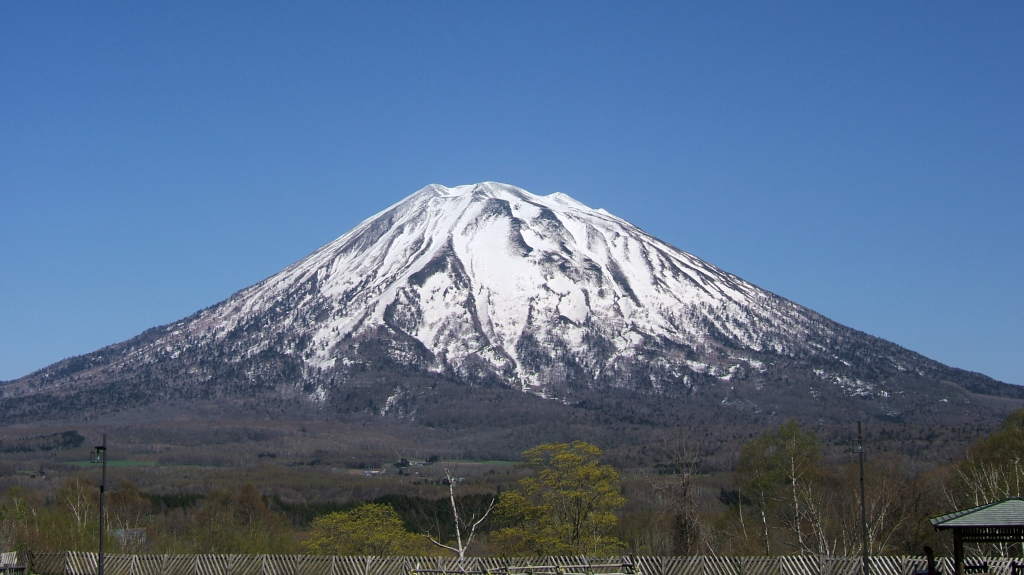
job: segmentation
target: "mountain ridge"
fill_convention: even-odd
[[[351,412],[355,401],[364,401],[363,412],[416,418],[419,395],[401,379],[431,378],[467,385],[499,385],[571,405],[605,389],[622,389],[644,397],[696,398],[692,404],[757,413],[805,414],[809,411],[848,410],[894,420],[917,417],[915,404],[927,400],[938,415],[948,408],[959,417],[982,414],[992,398],[1024,399],[1024,389],[941,363],[836,322],[697,258],[602,210],[594,210],[562,193],[541,197],[506,184],[486,183],[450,188],[433,184],[367,219],[348,232],[276,274],[182,320],[151,329],[127,341],[57,363],[0,386],[0,411],[15,418],[59,416],[87,406],[102,410],[86,396],[99,388],[119,399],[113,409],[149,405],[173,398],[204,400],[223,396],[263,404],[287,398],[310,412]],[[775,405],[773,395],[792,383],[790,406]]]

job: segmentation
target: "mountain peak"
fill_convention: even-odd
[[[439,184],[431,184],[425,187],[421,192],[429,192],[436,197],[447,198],[461,198],[469,196],[479,199],[498,199],[508,201],[522,201],[539,204],[554,209],[574,209],[594,212],[591,208],[562,192],[555,192],[546,196],[535,195],[521,188],[504,183],[488,181],[469,185],[461,185],[449,188]],[[396,205],[404,203],[414,198],[415,194]]]
[[[793,375],[809,385],[804,402],[827,396],[873,400],[874,408],[897,418],[907,407],[894,399],[907,390],[907,382],[952,381],[964,388],[1013,395],[1007,385],[950,368],[838,324],[810,310],[768,292],[645,233],[603,210],[594,210],[560,192],[541,197],[509,184],[485,182],[448,188],[433,183],[378,214],[279,273],[197,314],[90,356],[90,361],[44,371],[4,386],[6,393],[62,389],[82,373],[111,380],[158,365],[173,372],[162,385],[261,386],[297,391],[316,406],[344,400],[346,386],[357,374],[398,367],[459,382],[500,384],[548,398],[568,399],[603,388],[677,397],[708,393],[724,405],[747,402],[759,410],[776,400],[758,394],[785,388]]]
[[[299,325],[309,344],[293,351],[311,369],[330,370],[347,361],[342,342],[367,340],[383,332],[412,346],[403,357],[433,371],[451,373],[460,378],[488,377],[551,397],[560,396],[572,382],[631,386],[612,375],[642,360],[654,366],[643,385],[656,389],[692,385],[693,376],[718,373],[709,361],[687,362],[686,356],[709,357],[729,348],[735,365],[761,353],[802,354],[810,340],[831,337],[818,325],[822,318],[650,236],[622,220],[590,208],[561,192],[542,197],[508,184],[487,182],[451,187],[432,184],[372,218],[282,272],[212,308],[184,328],[194,338],[226,341],[251,328],[252,317],[275,317],[260,328],[263,334],[247,353],[257,353],[268,335],[294,332]],[[650,354],[652,344],[662,351]]]

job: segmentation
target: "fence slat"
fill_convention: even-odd
[[[426,570],[425,575],[757,575],[861,575],[862,559],[858,557],[785,556],[763,557],[682,556],[678,557],[636,556],[595,557],[567,556],[488,558],[424,557],[312,556],[290,555],[132,555],[106,554],[105,559],[105,575],[409,575],[412,570]],[[26,552],[18,557],[35,575],[97,575],[98,554],[79,552],[47,553]],[[912,575],[926,567],[926,558],[917,556],[871,556],[870,563],[871,575]],[[1021,558],[995,558],[967,557],[965,565],[986,566],[986,575],[1011,575],[1011,563],[1024,563]],[[936,558],[938,570],[952,574],[952,560],[947,557]]]

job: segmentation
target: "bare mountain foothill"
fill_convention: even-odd
[[[739,444],[791,418],[814,430],[835,456],[847,450],[857,421],[863,419],[872,448],[930,464],[950,461],[1024,402],[1024,388],[938,363],[897,345],[844,326],[741,279],[653,237],[624,220],[558,193],[541,197],[505,184],[485,183],[460,187],[427,186],[279,273],[189,317],[85,355],[66,359],[19,379],[0,384],[0,448],[6,465],[28,474],[35,466],[74,465],[104,430],[124,453],[147,464],[188,476],[187,469],[276,465],[296,473],[314,469],[330,474],[383,468],[398,457],[505,461],[542,442],[585,440],[601,446],[609,462],[624,469],[655,465],[648,446],[678,428],[699,441],[708,473],[733,468]]]

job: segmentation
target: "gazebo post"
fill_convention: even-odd
[[[954,575],[963,575],[963,542],[961,533],[961,529],[953,528],[953,547]]]

